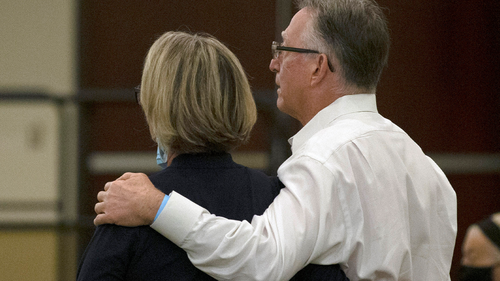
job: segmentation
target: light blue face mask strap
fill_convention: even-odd
[[[157,153],[156,160],[158,165],[163,168],[163,169],[167,167],[168,156],[158,145],[157,149]],[[169,199],[169,195],[165,195],[160,207],[157,212],[156,216],[155,216],[154,220],[156,220],[164,208],[166,204]]]
[[[157,152],[156,161],[159,166],[164,169],[165,168],[167,167],[168,156],[158,145],[157,150]]]

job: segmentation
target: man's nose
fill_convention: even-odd
[[[279,68],[279,63],[278,59],[272,59],[270,63],[269,68],[272,72],[278,72]]]

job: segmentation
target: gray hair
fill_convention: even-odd
[[[309,10],[315,19],[304,36],[304,44],[309,44],[308,48],[314,48],[328,56],[330,60],[335,57],[340,63],[342,73],[347,84],[368,90],[374,90],[378,84],[383,68],[387,65],[390,42],[389,32],[385,16],[377,3],[371,0],[297,0],[297,4],[300,9],[305,8]]]

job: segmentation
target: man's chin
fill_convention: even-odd
[[[286,114],[288,114],[286,110],[286,108],[283,103],[283,101],[279,96],[276,103],[277,108],[282,112]]]
[[[278,96],[276,103],[277,108],[281,111],[282,111],[282,106],[283,102],[281,98],[281,97]]]

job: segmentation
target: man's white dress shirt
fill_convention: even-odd
[[[174,191],[152,227],[187,251],[193,264],[214,277],[226,280],[287,280],[308,263],[323,264],[341,264],[350,280],[396,280],[429,281],[448,280],[457,230],[456,213],[456,194],[442,171],[405,132],[377,112],[375,94],[360,94],[342,97],[321,111],[290,140],[293,154],[279,168],[278,175],[285,187],[263,215],[254,217],[251,223],[228,220],[211,214]]]

